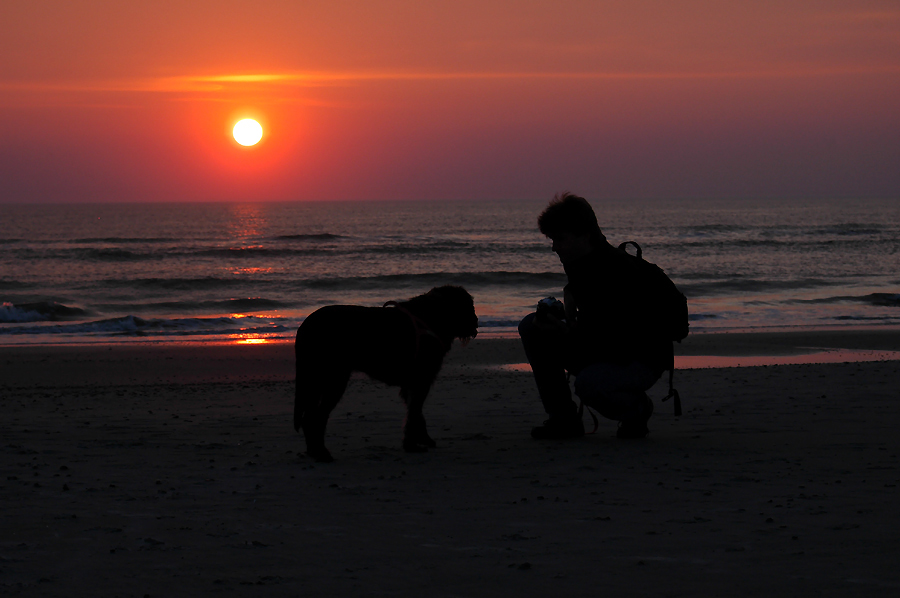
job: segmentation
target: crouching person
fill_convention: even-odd
[[[653,403],[646,393],[673,364],[673,345],[656,323],[641,272],[634,257],[608,243],[601,231],[594,211],[585,199],[567,193],[557,196],[538,217],[539,230],[552,241],[552,249],[559,257],[567,276],[563,303],[543,300],[537,311],[525,317],[519,325],[519,331],[548,420],[531,431],[534,439],[562,439],[584,436],[581,412],[571,396],[567,374],[575,375],[575,393],[581,401],[607,418],[619,422],[618,438],[644,438],[649,432],[647,423],[653,411]]]

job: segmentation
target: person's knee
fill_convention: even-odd
[[[534,319],[537,313],[530,313],[523,318],[520,322],[518,326],[518,331],[520,336],[526,336],[534,331]]]

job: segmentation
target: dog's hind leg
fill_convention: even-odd
[[[324,426],[318,426],[318,407],[322,399],[322,390],[318,380],[314,375],[304,370],[298,362],[295,395],[294,416],[293,420],[295,431],[299,431],[302,427],[308,454],[318,461],[322,460],[331,461],[330,455],[324,455],[328,452],[324,447]]]
[[[333,460],[324,445],[324,433],[327,420],[327,412],[324,418],[321,414],[321,408],[327,388],[327,378],[323,376],[322,367],[305,351],[298,350],[296,356],[295,402],[294,406],[293,423],[295,431],[302,429],[307,448],[307,454],[318,461],[329,461]]]
[[[307,445],[307,454],[319,462],[332,462],[333,458],[324,443],[325,430],[330,414],[344,393],[350,376],[350,371],[327,371],[317,374],[318,388],[317,401],[312,405],[308,405],[301,422]]]
[[[296,358],[295,373],[295,399],[293,421],[295,431],[299,431],[302,426],[307,413],[314,409],[321,400],[322,389],[318,377],[316,369],[309,366],[307,359],[299,351]]]
[[[435,442],[428,434],[425,420],[422,410],[428,390],[427,385],[424,389],[413,387],[403,387],[400,394],[407,406],[407,416],[404,424],[403,447],[406,452],[421,452],[437,446]]]

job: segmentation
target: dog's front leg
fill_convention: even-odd
[[[404,426],[403,449],[408,452],[423,452],[430,448],[436,447],[435,441],[428,435],[424,416],[422,411],[428,388],[404,387],[401,391],[401,396],[407,404],[407,415]]]

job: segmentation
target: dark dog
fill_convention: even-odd
[[[400,387],[400,394],[407,406],[407,415],[404,427],[403,448],[408,451],[423,451],[436,445],[427,432],[422,407],[431,386],[454,339],[459,338],[466,342],[477,335],[477,321],[472,298],[461,286],[442,286],[404,302],[390,302],[379,308],[345,305],[326,306],[310,314],[298,329],[295,345],[296,365],[295,430],[303,429],[309,455],[318,461],[329,462],[334,460],[324,444],[325,429],[329,415],[343,395],[352,371],[360,371],[389,385]]]

